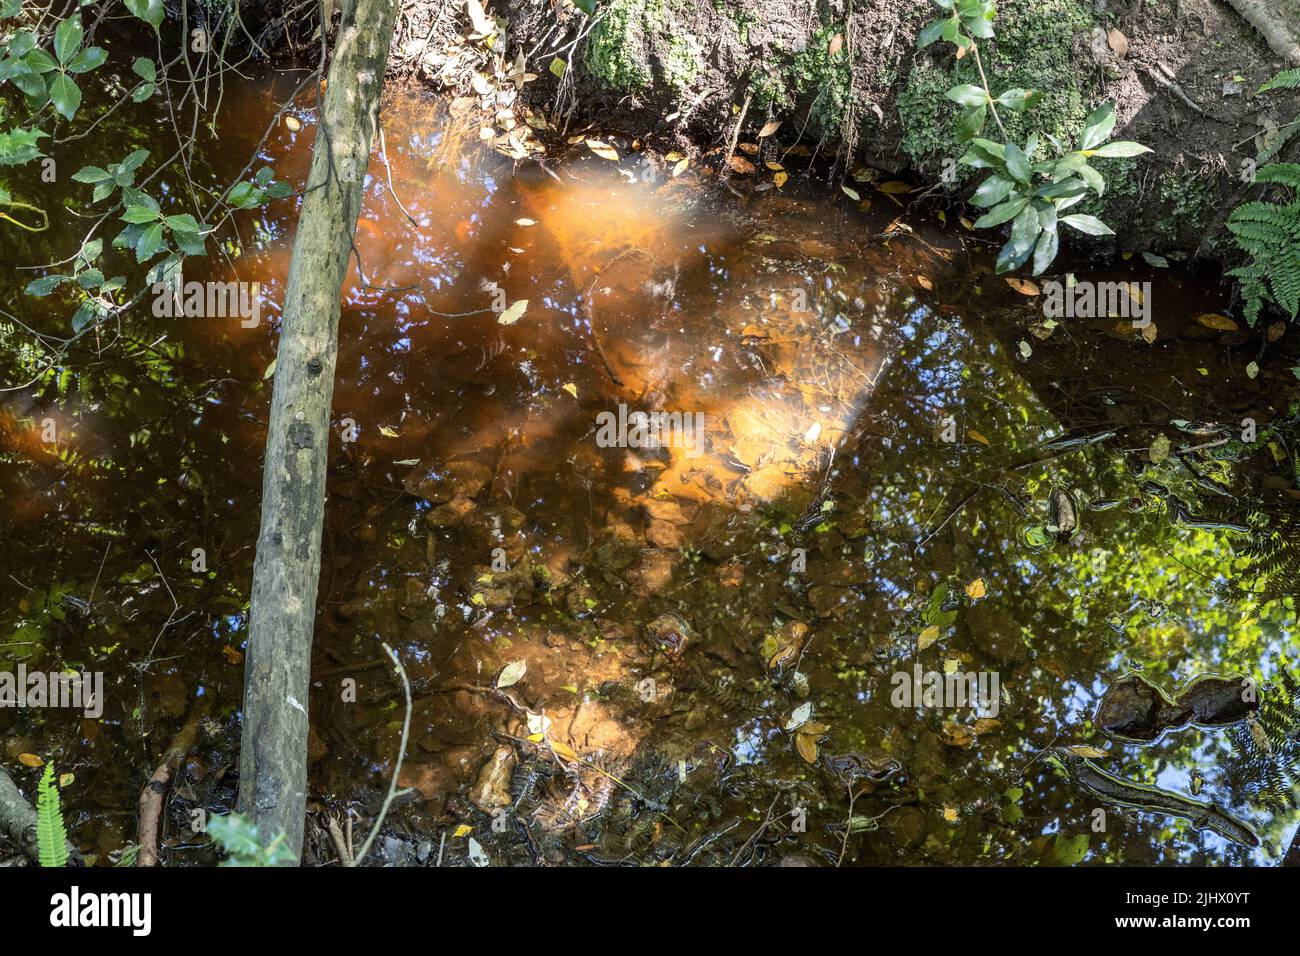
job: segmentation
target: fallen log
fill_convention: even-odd
[[[266,840],[282,833],[296,860],[301,855],[306,799],[310,662],[319,573],[328,446],[342,284],[349,261],[372,142],[376,130],[382,81],[398,6],[395,0],[352,0],[342,5],[312,160],[296,232],[285,293],[263,475],[263,498],[252,589],[240,763],[239,811],[250,817]]]

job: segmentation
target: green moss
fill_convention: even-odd
[[[810,99],[810,126],[822,132],[836,134],[844,117],[851,95],[851,79],[849,59],[843,46],[832,55],[830,48],[833,39],[844,31],[840,25],[827,24],[819,28],[804,50],[793,56],[778,56],[749,78],[748,89],[757,107],[779,112],[792,109],[801,96]]]
[[[669,40],[668,53],[664,63],[665,78],[676,93],[680,94],[690,88],[693,82],[703,70],[703,63],[699,44],[695,37],[689,34],[674,36]]]
[[[1099,20],[1083,0],[1009,0],[999,6],[993,44],[982,43],[985,67],[994,94],[1016,87],[1040,90],[1044,97],[1035,108],[1023,114],[1000,111],[1010,137],[1022,142],[1031,130],[1069,140],[1077,135],[1092,104],[1094,85],[1092,68],[1079,62],[1073,53],[1076,38],[1092,29]],[[918,168],[934,167],[944,158],[955,158],[965,151],[954,130],[959,109],[944,98],[945,90],[960,83],[981,83],[973,57],[953,60],[950,45],[940,45],[936,56],[920,56],[897,100],[904,128],[903,148]],[[991,117],[984,132],[1001,138]]]
[[[650,66],[651,39],[662,26],[665,12],[662,0],[609,0],[604,6],[604,16],[591,32],[585,48],[584,63],[589,72],[611,88],[629,92],[638,92],[648,89],[653,81]]]
[[[1216,197],[1215,176],[1189,171],[1171,170],[1160,177],[1157,195],[1165,212],[1155,224],[1156,231],[1170,240],[1178,240],[1180,232],[1185,231],[1193,235],[1202,232],[1208,224],[1208,215]]]

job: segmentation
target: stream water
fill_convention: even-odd
[[[1230,308],[1215,276],[1124,260],[1077,282],[1143,282],[1157,333],[1144,337],[1114,315],[1043,322],[1042,302],[994,276],[988,239],[863,183],[870,210],[807,175],[765,192],[734,181],[736,196],[616,140],[618,163],[578,145],[517,168],[416,93],[396,91],[384,110],[386,156],[373,155],[342,317],[312,697],[310,855],[334,860],[324,821],[357,810],[368,825],[396,764],[405,704],[380,642],[400,654],[415,694],[401,799],[376,856],[397,864],[468,865],[472,844],[494,864],[1277,863],[1296,829],[1297,714],[1295,592],[1295,413],[1283,400],[1290,336],[1262,354],[1257,337],[1211,330],[1193,316]],[[188,826],[194,808],[219,814],[233,806],[246,628],[272,362],[297,200],[240,215],[184,278],[260,284],[260,319],[155,317],[146,306],[45,372],[24,328],[0,323],[0,668],[103,673],[103,715],[46,707],[0,711],[0,760],[27,786],[34,754],[74,777],[63,790],[72,839],[104,865],[133,841],[139,791],[186,715],[203,707],[203,728],[171,795],[163,845],[170,864],[211,862],[211,846]],[[1106,687],[1136,669],[1171,695],[1208,672],[1253,681],[1259,706],[1227,727],[1184,727],[1142,746],[1105,735],[1092,719]],[[1260,836],[1253,849],[1174,817],[1120,807],[1082,790],[1045,754],[1069,746],[1113,775],[1223,807]],[[272,73],[227,86],[218,126],[191,175],[201,188],[239,172],[297,77]],[[113,136],[64,144],[56,154],[68,173],[113,151],[175,149],[163,107],[151,102],[117,110]],[[259,158],[300,187],[315,131],[305,106],[274,127]],[[55,207],[50,233],[6,248],[12,265],[60,259],[82,238],[87,221]],[[32,273],[4,270],[4,308],[42,331],[66,330],[68,302],[20,296]],[[664,414],[656,447],[635,413]],[[184,195],[185,180],[167,171],[160,192]],[[980,700],[952,696],[966,674]],[[948,677],[945,695],[911,694]]]

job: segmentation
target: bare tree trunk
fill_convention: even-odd
[[[376,128],[383,76],[397,12],[397,0],[347,0],[337,33],[308,182],[297,228],[286,287],[263,476],[263,499],[252,592],[241,749],[239,810],[252,818],[267,841],[282,832],[295,857],[301,854],[305,813],[310,661],[316,605],[341,288],[348,265],[372,141]]]
[[[1260,32],[1274,52],[1290,61],[1292,66],[1300,66],[1300,7],[1295,0],[1228,0],[1231,6]]]

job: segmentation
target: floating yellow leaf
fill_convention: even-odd
[[[1195,320],[1202,325],[1212,329],[1223,331],[1236,331],[1240,328],[1237,323],[1229,317],[1216,313],[1203,313],[1196,316]]]
[[[1107,757],[1106,751],[1096,747],[1087,745],[1073,745],[1065,748],[1066,752],[1076,756],[1093,759]]]
[[[298,132],[301,128],[301,122],[295,117],[291,115],[285,116],[285,124],[288,129],[293,132]]]
[[[233,666],[237,666],[243,662],[244,658],[243,653],[228,644],[223,646],[222,651],[226,658],[228,663]]]
[[[968,436],[973,440],[986,446],[990,446],[990,441],[981,433],[975,429],[968,429]]]
[[[935,643],[940,638],[940,630],[938,626],[934,625],[930,625],[923,629],[918,638],[918,651],[923,651]]]
[[[933,283],[928,277],[918,274],[916,277],[918,284],[924,289],[928,291],[933,290]]]
[[[515,684],[524,677],[527,671],[527,659],[519,659],[508,664],[504,667],[497,678],[496,685],[498,689],[507,688]]]
[[[29,753],[20,753],[17,757],[18,761],[24,766],[31,768],[41,767],[44,763],[43,759],[36,755]]]
[[[573,383],[567,383],[562,387],[565,392],[569,393],[572,397],[576,399],[578,395],[578,391],[576,385]]]
[[[946,822],[954,822],[958,820],[959,814],[955,808],[945,807],[943,811],[943,817]]]
[[[689,167],[689,159],[684,157],[678,160],[674,166],[672,174],[675,179],[678,176]]]
[[[769,161],[764,164],[770,170],[778,172],[783,170],[782,164],[778,162]]]
[[[966,594],[973,600],[978,600],[986,596],[986,586],[983,578],[977,578],[969,583],[966,587]]]
[[[1035,282],[1014,277],[1006,277],[1005,281],[1012,289],[1023,295],[1030,296],[1038,296],[1042,293],[1039,287]]]
[[[472,826],[462,823],[456,827],[453,833],[453,838],[461,838],[473,832]]]
[[[777,188],[782,188],[788,179],[787,173],[783,172],[779,172],[774,175],[773,181]]]
[[[894,180],[879,184],[876,188],[881,192],[892,195],[909,193],[913,191],[913,187],[905,182]]]
[[[802,759],[809,764],[815,764],[818,758],[818,747],[816,737],[810,734],[798,733],[795,736],[795,741],[796,749]]]
[[[619,160],[619,155],[613,147],[599,140],[591,139],[586,139],[585,142],[588,148],[597,155],[608,160],[615,161]]]
[[[391,427],[386,425],[381,425],[379,431],[382,436],[390,438],[395,438],[399,437],[399,433]]]
[[[520,299],[514,303],[499,315],[498,320],[498,324],[507,325],[511,325],[518,321],[523,315],[527,308],[529,299]]]
[[[755,173],[755,168],[753,163],[743,157],[733,155],[728,160],[728,165],[734,172],[744,175],[749,175]]]

